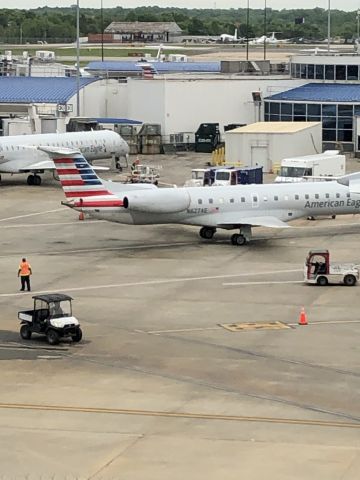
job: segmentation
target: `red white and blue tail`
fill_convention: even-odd
[[[106,187],[91,166],[79,151],[65,148],[57,149],[50,147],[38,147],[43,150],[52,158],[63,189],[67,200],[66,205],[73,208],[81,210],[89,210],[103,208],[109,209],[118,208],[123,206],[123,201]]]

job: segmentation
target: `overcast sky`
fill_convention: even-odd
[[[104,8],[118,6],[122,6],[126,8],[147,5],[157,5],[163,7],[176,6],[186,8],[221,8],[245,8],[248,0],[150,0],[103,0],[103,4]],[[328,0],[303,0],[299,1],[291,0],[267,0],[267,6],[274,9],[291,8],[312,8],[316,7],[328,8]],[[22,8],[27,9],[31,6],[33,8],[46,5],[50,7],[61,6],[69,6],[76,3],[76,0],[31,0],[12,0],[6,8]],[[355,10],[360,7],[360,0],[331,0],[331,8],[342,10]],[[101,0],[80,0],[80,6],[98,8],[101,4]],[[265,0],[249,0],[250,7],[255,8],[263,8]],[[0,8],[2,6],[0,1]]]

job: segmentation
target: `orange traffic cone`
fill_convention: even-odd
[[[79,215],[79,220],[82,221],[84,220],[84,213],[82,210]]]
[[[308,325],[307,315],[305,311],[304,307],[302,307],[299,318],[299,320],[298,324],[301,325]]]

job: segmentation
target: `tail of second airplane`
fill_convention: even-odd
[[[123,201],[107,187],[110,182],[104,182],[100,179],[84,157],[79,151],[65,148],[60,149],[44,146],[38,148],[46,152],[53,160],[67,201],[62,203],[72,208],[79,210],[84,210],[100,208],[118,208],[123,206]]]

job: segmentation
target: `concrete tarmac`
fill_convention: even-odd
[[[27,187],[22,176],[5,178],[0,190],[0,387],[0,479],[120,479],[133,480],[198,479],[358,480],[360,465],[360,346],[359,287],[315,287],[302,284],[302,269],[305,256],[310,248],[329,248],[333,260],[360,263],[358,244],[360,224],[356,216],[296,221],[294,230],[255,229],[253,242],[244,248],[230,245],[228,232],[219,232],[213,242],[199,239],[197,228],[182,226],[127,226],[89,220],[79,221],[76,213],[60,205],[63,195],[58,183],[48,177],[41,187]],[[81,322],[85,337],[79,345],[66,342],[51,348],[41,336],[29,341],[20,340],[17,311],[32,307],[31,294],[21,292],[16,274],[20,258],[25,255],[33,266],[32,292],[66,292],[74,297],[74,313]],[[248,322],[259,324],[281,322],[290,328],[230,331],[222,325]],[[176,181],[184,170],[178,160],[176,172],[166,168],[175,161],[164,162],[163,179]],[[309,326],[296,325],[302,306],[308,314]]]

